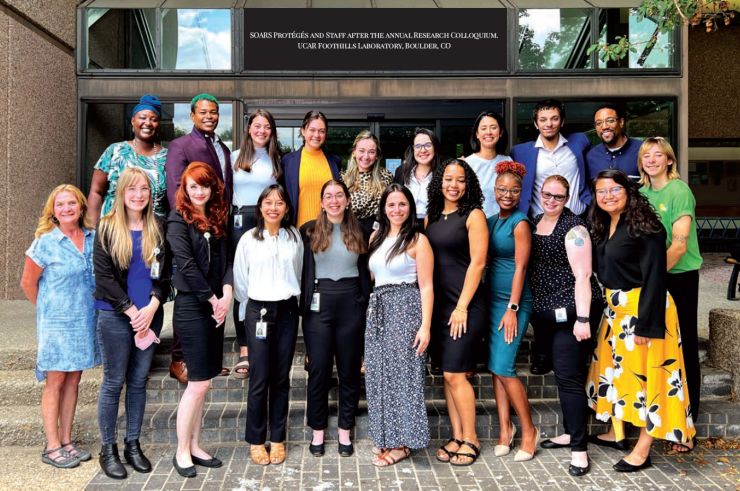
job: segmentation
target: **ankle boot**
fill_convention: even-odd
[[[102,470],[107,476],[113,479],[124,479],[128,476],[126,470],[121,461],[119,456],[117,444],[103,444],[99,455],[99,462]]]
[[[127,463],[129,463],[137,472],[144,473],[149,473],[152,469],[151,463],[143,453],[140,446],[139,439],[131,441],[124,440],[124,457]]]

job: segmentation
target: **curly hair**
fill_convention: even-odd
[[[202,162],[191,162],[181,176],[180,186],[177,190],[175,198],[177,211],[181,214],[186,223],[195,225],[196,229],[202,233],[211,231],[216,237],[224,237],[226,233],[226,227],[228,212],[227,205],[224,199],[224,185],[209,165]],[[193,205],[186,190],[188,177],[203,187],[209,187],[212,195],[206,204],[205,215],[199,213]]]
[[[456,165],[461,167],[465,173],[465,190],[458,202],[458,215],[465,216],[475,209],[482,209],[482,204],[484,199],[477,176],[470,166],[463,159],[457,158],[451,158],[442,163],[435,171],[427,190],[428,198],[427,214],[429,219],[429,224],[439,219],[444,209],[444,197],[442,193],[442,185],[445,169],[451,165]]]
[[[518,162],[508,161],[504,161],[497,164],[495,169],[497,176],[496,180],[503,175],[507,174],[511,175],[521,183],[523,179],[527,172],[525,165]]]
[[[598,173],[591,184],[591,191],[594,198],[591,203],[588,212],[588,218],[591,225],[591,232],[594,242],[600,242],[606,239],[611,221],[610,215],[598,206],[598,199],[596,195],[596,185],[600,180],[609,179],[622,186],[627,194],[627,202],[625,208],[622,212],[623,218],[627,224],[629,237],[635,238],[659,232],[663,227],[657,214],[648,200],[639,190],[639,185],[630,180],[625,173],[617,169],[607,169]]]

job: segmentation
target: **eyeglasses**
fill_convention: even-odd
[[[595,127],[599,128],[605,125],[605,124],[612,125],[616,124],[618,120],[615,118],[608,118],[604,120],[596,120],[594,123]]]
[[[324,194],[322,197],[323,200],[329,201],[333,199],[340,200],[344,199],[346,197],[345,193],[341,193],[331,194]]]
[[[626,189],[622,186],[616,186],[609,189],[598,189],[595,191],[596,195],[600,198],[604,198],[608,195],[613,195],[615,196],[620,194]]]
[[[567,199],[567,195],[557,194],[552,194],[548,192],[543,192],[541,192],[542,199],[546,201],[553,199],[558,202],[563,202]]]
[[[430,150],[433,148],[433,144],[430,142],[426,142],[428,143],[418,144],[414,144],[413,147],[416,150]]]
[[[498,194],[503,195],[509,194],[512,196],[519,196],[522,190],[521,188],[514,188],[496,187],[495,190]]]

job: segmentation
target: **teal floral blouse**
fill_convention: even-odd
[[[96,314],[93,295],[95,288],[92,259],[94,230],[84,229],[83,253],[79,251],[71,240],[56,228],[34,240],[25,254],[43,270],[39,282],[36,306],[37,322],[37,344],[36,376],[38,381],[45,380],[47,371],[60,371],[67,372],[84,370],[101,364],[101,357],[96,336]]]
[[[155,213],[160,216],[165,217],[167,212],[166,207],[166,186],[165,165],[167,150],[163,147],[154,156],[148,157],[137,154],[128,142],[124,141],[112,144],[104,151],[94,168],[106,173],[108,178],[108,189],[102,206],[101,217],[110,212],[113,206],[118,179],[122,171],[127,167],[138,167],[145,171],[150,179]]]

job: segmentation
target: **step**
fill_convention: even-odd
[[[44,385],[44,382],[37,382],[33,370],[0,370],[0,407],[35,405],[39,404]],[[84,371],[79,386],[78,405],[97,404],[102,373],[102,367],[97,367],[92,369]]]

